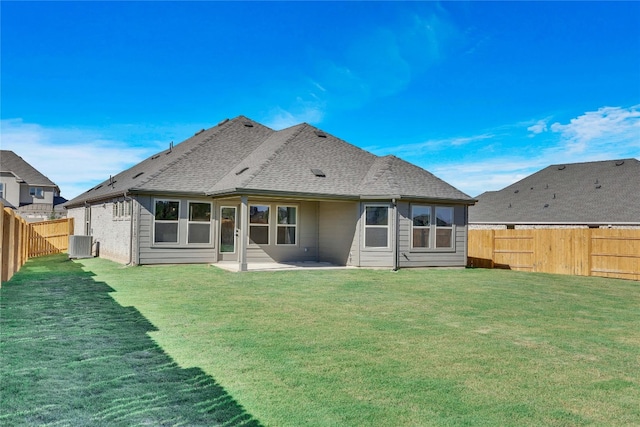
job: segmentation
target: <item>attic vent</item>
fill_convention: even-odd
[[[101,184],[97,186],[93,189],[96,190],[100,189],[103,185],[104,184],[102,184]]]
[[[615,162],[615,166],[620,166],[624,164],[624,160],[620,160]]]
[[[327,136],[324,132],[317,130],[313,132],[317,135],[316,136],[323,138],[326,138]]]
[[[249,167],[245,167],[241,169],[236,172],[236,175],[239,175],[243,173],[249,169]]]
[[[137,178],[142,175],[144,174],[144,172],[140,172],[133,176],[133,179]]]
[[[218,123],[217,126],[219,126],[229,121],[229,119],[227,118],[223,120]]]
[[[595,187],[597,189],[599,189],[603,186],[601,184],[597,184]]]
[[[544,208],[548,208],[549,206],[549,204],[545,204],[544,207]]]
[[[566,167],[566,165],[562,165],[558,167],[558,170],[564,170]]]
[[[515,193],[519,193],[519,190],[517,189],[513,192]]]
[[[322,170],[318,169],[311,169],[312,172],[315,176],[320,177],[326,177],[326,175]]]
[[[156,159],[160,157],[160,154],[158,154],[153,156],[152,157],[151,159],[153,159],[151,160]]]
[[[253,123],[252,123],[249,121],[244,121],[243,124],[246,127],[252,127],[254,126]]]
[[[201,129],[201,130],[196,132],[194,135],[195,136],[200,134],[205,131],[205,129]]]

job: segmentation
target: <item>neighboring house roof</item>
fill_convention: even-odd
[[[0,172],[8,172],[13,174],[19,182],[24,182],[31,186],[53,187],[57,187],[55,183],[41,173],[19,156],[12,151],[8,150],[0,150]]]
[[[499,191],[491,191],[481,194],[476,205],[469,209],[469,223],[481,224],[640,224],[640,161],[631,157],[630,159],[553,165],[539,171]]]
[[[282,130],[275,131],[243,116],[224,121],[217,126],[202,131],[168,150],[163,151],[116,175],[68,202],[66,206],[72,206],[95,200],[100,200],[129,192],[195,195],[266,194],[329,198],[380,197],[413,198],[454,201],[469,204],[475,202],[472,198],[423,169],[392,156],[379,157],[350,144],[305,123]]]

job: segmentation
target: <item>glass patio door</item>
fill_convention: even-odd
[[[237,208],[234,206],[221,206],[220,225],[220,260],[225,261],[233,261],[237,260],[236,241],[236,230]]]

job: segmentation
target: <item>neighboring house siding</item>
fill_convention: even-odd
[[[467,207],[462,205],[454,206],[454,227],[455,245],[453,249],[449,250],[420,250],[412,249],[411,244],[412,222],[410,215],[411,203],[399,203],[398,207],[400,218],[399,264],[399,267],[424,267],[439,266],[462,267],[466,265],[467,243],[467,228],[465,220],[467,215]]]
[[[353,242],[356,235],[359,210],[359,203],[355,202],[321,202],[319,205],[319,261],[328,262],[338,265],[353,265],[354,261],[354,253]]]
[[[213,228],[212,241],[210,245],[186,245],[186,235],[188,228],[187,212],[188,206],[188,201],[211,202],[211,199],[180,198],[161,196],[154,197],[150,196],[140,196],[136,198],[140,208],[140,220],[138,229],[139,235],[139,245],[135,257],[139,264],[168,264],[191,263],[213,263],[216,259],[216,251],[215,244],[217,236],[215,232],[215,221],[210,221]],[[167,199],[180,201],[180,214],[178,224],[178,231],[181,242],[177,244],[154,244],[153,240],[154,216],[154,203],[156,199]],[[214,213],[216,208],[214,204]]]
[[[3,198],[14,206],[18,207],[20,203],[20,184],[16,180],[15,176],[10,173],[1,173],[0,179],[3,184]]]

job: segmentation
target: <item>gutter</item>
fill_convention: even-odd
[[[399,217],[398,213],[397,202],[395,198],[393,198],[392,201],[394,216],[395,230],[394,235],[393,258],[393,272],[398,271],[399,267]]]

